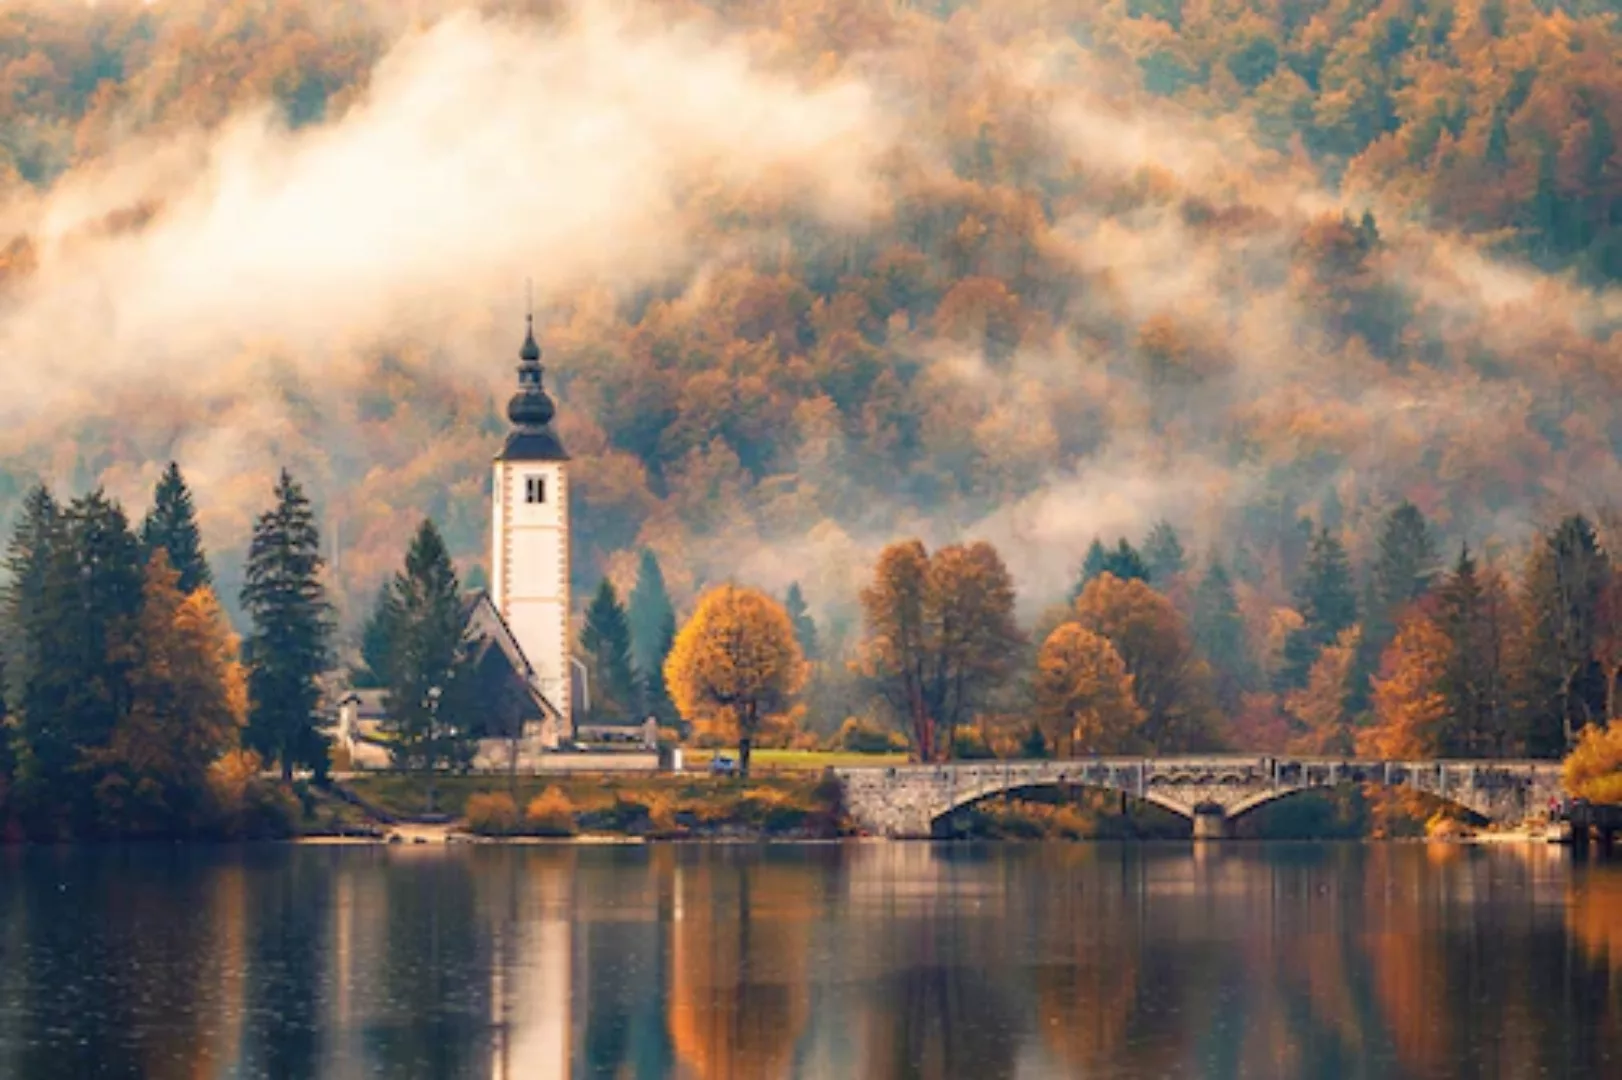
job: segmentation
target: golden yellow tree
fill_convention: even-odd
[[[748,775],[752,745],[763,718],[785,709],[804,683],[807,670],[788,615],[779,603],[759,590],[726,584],[709,590],[699,600],[694,613],[676,637],[663,669],[672,699],[683,718],[704,730],[737,734],[740,773]]]
[[[1450,713],[1442,687],[1447,672],[1451,649],[1450,640],[1431,616],[1416,610],[1401,622],[1381,661],[1381,675],[1373,680],[1373,702],[1376,726],[1359,738],[1359,751],[1383,758],[1435,757],[1444,749]]]
[[[1045,737],[1059,757],[1075,756],[1077,752],[1121,753],[1138,747],[1138,729],[1145,717],[1134,696],[1133,679],[1115,648],[1106,638],[1071,621],[1056,628],[1039,649],[1034,685],[1037,719]]]
[[[1590,725],[1584,728],[1578,744],[1564,761],[1563,780],[1567,791],[1575,797],[1603,803],[1622,803],[1622,722],[1612,722],[1605,725]]]
[[[130,707],[97,760],[108,769],[97,791],[99,808],[121,832],[184,831],[199,826],[208,787],[210,767],[236,745],[247,714],[247,689],[236,636],[231,632],[212,590],[204,586],[187,596],[178,589],[178,576],[160,549],[147,568],[138,633],[135,638]]]

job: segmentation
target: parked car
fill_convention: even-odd
[[[712,775],[732,776],[737,774],[737,764],[731,757],[724,755],[718,755],[711,759],[709,768]]]

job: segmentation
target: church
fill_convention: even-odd
[[[491,492],[490,589],[473,592],[465,600],[466,638],[472,648],[483,703],[478,765],[498,765],[513,748],[515,735],[526,754],[556,750],[576,742],[647,742],[652,736],[641,722],[588,723],[589,693],[584,666],[572,654],[570,644],[570,544],[568,504],[568,455],[551,425],[557,409],[544,387],[541,353],[529,315],[517,369],[517,389],[506,407],[511,429],[494,461]],[[368,737],[384,719],[382,691],[352,691],[339,702],[338,737],[358,767],[371,767],[383,748]]]

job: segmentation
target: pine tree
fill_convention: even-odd
[[[581,643],[592,677],[591,711],[595,718],[628,718],[636,715],[638,708],[636,680],[631,661],[631,639],[627,615],[610,580],[604,576],[587,612],[586,623],[581,634]]]
[[[1296,593],[1297,607],[1303,619],[1303,626],[1290,634],[1285,643],[1283,669],[1280,674],[1281,689],[1298,689],[1305,686],[1308,676],[1322,649],[1334,642],[1342,632],[1356,622],[1357,608],[1350,564],[1343,544],[1326,529],[1321,529],[1313,539]]]
[[[1421,511],[1410,502],[1405,501],[1385,517],[1379,541],[1378,557],[1363,606],[1364,628],[1360,642],[1349,707],[1354,712],[1361,711],[1369,702],[1370,680],[1377,672],[1381,657],[1391,641],[1403,609],[1428,591],[1434,578],[1437,552],[1429,526]]]
[[[1595,657],[1599,628],[1600,604],[1612,573],[1607,554],[1600,546],[1593,526],[1581,514],[1564,519],[1535,550],[1528,572],[1527,591],[1532,623],[1523,694],[1529,706],[1525,721],[1528,752],[1538,756],[1565,754],[1581,727],[1605,713],[1603,677]]]
[[[1466,544],[1462,549],[1454,568],[1438,588],[1436,623],[1450,644],[1439,688],[1448,706],[1448,720],[1445,752],[1461,756],[1504,755],[1511,741],[1508,679],[1506,665],[1508,599],[1496,578],[1481,573]]]
[[[1124,581],[1131,580],[1149,581],[1151,577],[1150,569],[1136,549],[1124,538],[1120,538],[1114,549],[1105,548],[1101,541],[1095,538],[1085,557],[1079,579],[1071,591],[1069,599],[1073,604],[1088,584],[1106,572]]]
[[[674,612],[659,562],[651,549],[644,549],[641,554],[636,581],[630,594],[627,614],[631,639],[633,667],[646,683],[652,673],[661,672],[666,652],[661,646],[663,630],[667,619],[673,618]]]
[[[641,680],[642,703],[644,712],[655,717],[660,726],[670,726],[678,723],[680,719],[678,712],[670,696],[663,669],[663,658],[658,665],[644,674]],[[677,627],[674,611],[667,614],[659,639],[658,655],[667,659],[675,640]]]
[[[809,612],[798,582],[792,582],[785,597],[784,605],[793,626],[803,657],[808,661],[813,661],[817,658],[818,646],[818,637],[816,625]]]
[[[396,573],[374,618],[383,655],[378,658],[385,689],[386,728],[393,737],[390,749],[395,766],[427,774],[430,806],[434,805],[434,774],[446,767],[464,767],[472,761],[476,748],[474,733],[475,708],[472,662],[465,635],[460,586],[446,546],[432,520],[424,520],[412,541],[402,572]]]
[[[1215,672],[1219,703],[1230,712],[1238,708],[1243,693],[1254,687],[1257,680],[1257,667],[1248,645],[1245,627],[1231,580],[1223,563],[1213,558],[1195,593],[1191,629],[1196,646]]]
[[[291,778],[295,766],[309,766],[322,776],[328,763],[327,742],[321,731],[319,679],[329,668],[332,611],[321,577],[320,537],[310,504],[300,485],[284,469],[275,490],[276,506],[256,519],[241,600],[253,626],[244,651],[249,670],[250,714],[243,742],[267,761],[279,762],[284,780]]]
[[[176,463],[171,461],[156,486],[153,505],[141,527],[142,564],[149,562],[157,549],[165,550],[170,567],[177,573],[180,591],[188,594],[203,586],[212,584],[213,578],[204,553],[191,494]]]
[[[391,637],[393,625],[393,590],[391,581],[381,586],[362,630],[360,666],[351,673],[352,684],[358,689],[383,689],[385,685],[392,645]]]
[[[1187,569],[1186,555],[1176,530],[1168,521],[1162,520],[1154,525],[1144,542],[1143,551],[1143,560],[1146,564],[1151,582],[1162,587]]]

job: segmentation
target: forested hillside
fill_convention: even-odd
[[[575,471],[576,573],[582,596],[606,570],[628,587],[641,547],[656,549],[678,602],[728,574],[778,591],[797,578],[819,616],[851,612],[880,545],[902,536],[990,539],[1008,560],[1026,617],[1070,590],[1090,540],[1175,524],[1194,563],[1222,555],[1258,634],[1289,604],[1315,529],[1326,526],[1368,568],[1382,519],[1405,498],[1424,513],[1448,562],[1466,539],[1489,559],[1518,558],[1535,531],[1622,499],[1622,154],[1622,37],[1615,4],[1596,1],[1027,0],[911,6],[854,0],[632,4],[156,0],[81,4],[0,0],[0,459],[8,514],[37,478],[70,495],[100,483],[137,508],[171,456],[187,470],[226,597],[235,596],[247,528],[281,464],[305,478],[339,554],[334,583],[352,625],[426,513],[467,569],[483,557],[486,479],[521,334],[525,277],[534,278],[545,359]]]

